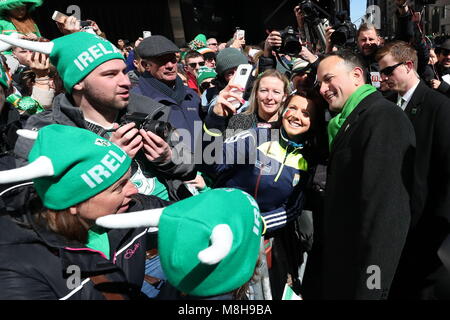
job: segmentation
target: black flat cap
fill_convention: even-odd
[[[170,40],[163,36],[156,35],[147,38],[142,41],[137,48],[137,52],[141,58],[145,58],[156,57],[161,56],[166,54],[180,52],[180,49]]]
[[[436,48],[448,50],[450,50],[450,39],[448,39],[446,40],[442,43],[438,45],[436,45]]]

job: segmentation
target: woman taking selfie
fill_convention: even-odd
[[[273,299],[281,299],[286,284],[299,290],[298,269],[302,262],[303,255],[300,244],[297,219],[301,214],[305,204],[305,192],[311,181],[311,172],[315,164],[315,130],[310,130],[320,110],[318,105],[306,93],[298,93],[287,97],[282,112],[272,119],[279,119],[278,129],[264,128],[255,128],[241,132],[225,141],[221,161],[209,167],[208,172],[217,179],[215,187],[220,188],[224,187],[241,189],[254,197],[257,202],[266,225],[265,239],[267,244],[272,247],[269,272]]]
[[[249,101],[249,105],[247,109],[239,114],[237,108],[228,99],[235,99],[244,104],[242,97],[239,92],[243,93],[243,89],[231,84],[221,91],[214,107],[205,120],[205,127],[206,131],[217,129],[226,134],[227,138],[241,131],[259,127],[266,128],[279,128],[280,121],[280,110],[285,100],[289,93],[289,80],[277,70],[267,70],[255,80]],[[225,130],[234,130],[228,132]]]

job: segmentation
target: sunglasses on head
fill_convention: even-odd
[[[387,76],[393,75],[392,74],[397,67],[399,67],[399,66],[404,64],[406,62],[401,62],[392,66],[387,67],[381,70],[380,69],[380,74],[383,74]]]
[[[196,68],[198,64],[201,68],[202,67],[205,66],[205,62],[199,62],[195,63],[189,63],[188,65],[192,68]]]

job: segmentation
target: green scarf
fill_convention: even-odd
[[[106,259],[110,259],[110,245],[107,230],[98,226],[93,226],[88,232],[88,240],[86,246],[91,249],[102,252],[108,258]]]
[[[344,123],[347,118],[360,103],[364,99],[371,94],[376,92],[376,88],[370,85],[363,85],[354,92],[349,98],[345,104],[340,114],[330,120],[328,127],[329,145],[331,150],[332,144],[340,129]]]

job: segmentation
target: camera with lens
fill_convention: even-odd
[[[120,121],[121,126],[125,125],[129,123],[135,123],[137,129],[142,129],[146,131],[149,131],[157,135],[165,141],[168,142],[172,134],[175,130],[170,123],[162,121],[153,120],[150,115],[144,113],[140,113],[136,112],[137,113],[128,113],[123,116]]]
[[[306,20],[312,23],[316,22],[320,17],[320,15],[317,9],[317,5],[311,2],[313,1],[310,0],[302,0],[298,5],[305,19]]]
[[[352,48],[356,46],[356,37],[357,31],[356,27],[350,20],[346,11],[342,11],[335,16],[340,23],[332,28],[336,31],[334,31],[331,36],[331,43],[337,47],[341,47]]]
[[[301,44],[300,43],[300,34],[297,32],[295,30],[292,26],[288,26],[283,30],[279,31],[282,39],[282,46],[276,49],[279,53],[285,54],[291,56],[297,56],[300,52],[302,48]]]

